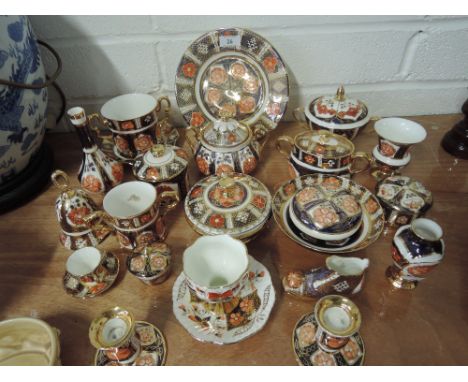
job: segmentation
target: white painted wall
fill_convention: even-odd
[[[272,43],[288,66],[291,80],[290,101],[285,119],[291,119],[291,112],[295,107],[305,105],[314,97],[335,92],[339,84],[344,84],[348,93],[367,102],[373,115],[388,116],[458,113],[462,104],[468,97],[468,16],[196,16],[30,16],[31,20],[38,37],[47,41],[57,49],[63,60],[63,71],[58,81],[67,95],[69,106],[82,105],[90,112],[97,111],[104,102],[113,96],[129,92],[147,92],[156,95],[168,95],[174,100],[174,77],[181,56],[190,43],[203,33],[221,27],[244,27],[254,30]],[[174,101],[174,116],[179,124],[183,124]],[[52,95],[51,111],[57,110],[57,97]],[[45,59],[49,72],[53,71],[52,59]],[[58,129],[66,129],[65,122]]]

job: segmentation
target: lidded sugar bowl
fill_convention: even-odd
[[[95,246],[105,239],[110,232],[108,228],[102,225],[97,225],[91,230],[83,218],[99,209],[92,199],[80,188],[72,188],[68,177],[66,173],[60,170],[56,170],[51,174],[51,179],[55,186],[62,191],[56,200],[55,205],[56,216],[61,227],[60,238],[60,242],[68,249],[75,250],[89,246]]]
[[[237,173],[224,174],[220,176],[214,175],[204,178],[193,186],[186,197],[184,205],[185,213],[189,223],[196,232],[203,235],[215,235],[228,234],[235,238],[245,241],[251,240],[266,224],[271,214],[271,195],[265,185],[255,178],[245,174]]]
[[[384,209],[387,222],[390,226],[398,226],[408,224],[414,219],[424,214],[432,206],[432,193],[420,182],[406,176],[391,176],[379,182],[376,186],[376,194]]]
[[[152,148],[145,153],[138,156],[133,164],[133,174],[138,180],[148,182],[154,184],[159,192],[169,191],[173,190],[178,192],[181,198],[185,196],[188,188],[188,175],[187,171],[189,156],[182,148],[175,146],[159,144],[154,144]]]
[[[368,123],[370,119],[369,110],[365,103],[357,99],[350,98],[345,95],[344,87],[340,85],[335,96],[321,96],[311,101],[307,108],[304,109],[304,114],[310,128],[314,130],[327,130],[333,133],[343,135],[352,140],[356,137],[360,129]],[[296,109],[294,115],[298,111],[300,111]]]
[[[260,155],[261,150],[265,142],[266,135],[264,131],[258,129],[253,133],[251,129],[247,125],[232,118],[234,114],[227,108],[220,111],[221,119],[207,124],[203,129],[199,130],[192,126],[189,128],[195,132],[196,142],[189,140],[189,143],[194,153],[197,166],[200,172],[205,175],[216,174],[220,174],[223,172],[235,172],[249,174],[256,168]]]

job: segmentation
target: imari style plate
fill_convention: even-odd
[[[325,253],[345,253],[354,252],[365,248],[374,242],[378,239],[384,227],[384,212],[378,200],[369,190],[347,178],[337,176],[321,174],[312,174],[299,177],[284,183],[279,187],[273,198],[272,208],[274,217],[281,230],[290,238],[297,243],[309,249]],[[289,212],[291,202],[297,193],[305,188],[325,184],[328,188],[332,187],[338,191],[343,190],[353,195],[360,206],[362,211],[362,222],[360,228],[344,242],[333,243],[332,241],[320,240],[316,240],[298,229],[291,220]]]
[[[106,257],[102,264],[103,270],[102,274],[97,273],[99,278],[98,280],[90,278],[86,281],[87,276],[83,276],[80,282],[67,273],[64,276],[62,281],[65,291],[70,295],[77,298],[91,298],[101,294],[108,290],[114,283],[119,273],[119,261],[117,256],[110,252],[106,252]]]
[[[144,321],[136,321],[135,330],[141,345],[141,352],[134,362],[128,366],[164,366],[166,361],[167,353],[167,345],[164,336],[158,328],[152,324]],[[103,350],[97,350],[94,361],[94,366],[122,366],[117,361],[111,360],[108,358]]]
[[[364,363],[365,349],[364,344],[359,332],[355,333],[350,339],[348,343],[341,349],[333,353],[325,352],[319,348],[315,337],[318,326],[313,312],[305,315],[296,323],[292,337],[292,345],[298,364],[304,366],[360,366]]]
[[[268,131],[275,128],[285,112],[289,96],[289,90],[287,70],[279,54],[264,38],[249,30],[237,28],[213,30],[194,41],[185,52],[179,64],[176,75],[176,97],[179,108],[188,124],[194,127],[203,128],[210,121],[220,120],[220,111],[230,110],[236,120],[241,121],[253,128]]]
[[[263,328],[267,321],[275,301],[275,292],[268,269],[249,255],[249,280],[239,295],[228,302],[222,303],[207,303],[197,298],[187,285],[184,274],[180,274],[174,285],[172,294],[173,298],[173,312],[180,323],[194,338],[200,341],[218,344],[225,344],[236,343],[253,335]]]

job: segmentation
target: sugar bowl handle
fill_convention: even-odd
[[[276,148],[281,154],[287,158],[289,158],[290,154],[291,153],[294,146],[294,141],[291,137],[287,136],[281,136],[277,138],[276,143]],[[289,146],[289,148],[288,149],[284,149],[282,145],[284,144]]]
[[[175,208],[180,201],[180,197],[178,192],[176,191],[165,191],[159,194],[158,193],[158,197],[157,204],[161,207],[161,211],[160,216],[162,217],[166,215],[169,211]],[[163,202],[167,202],[166,201],[168,202],[163,204]]]
[[[357,152],[353,154],[351,158],[352,160],[350,168],[350,173],[353,174],[359,173],[369,169],[373,161],[372,157],[367,153],[365,152]],[[365,163],[364,166],[356,166],[357,162]]]

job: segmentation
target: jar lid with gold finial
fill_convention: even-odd
[[[235,238],[247,241],[262,229],[270,216],[271,208],[271,195],[266,186],[257,179],[248,175],[240,173],[222,173],[224,174],[206,177],[194,185],[187,195],[184,206],[187,219],[194,230],[203,235],[211,235],[228,234]]]
[[[139,180],[151,183],[158,183],[172,179],[176,177],[186,170],[188,165],[188,155],[182,148],[175,146],[159,144],[154,144],[152,148],[145,153],[139,155],[135,160],[133,167],[133,174]]]
[[[361,127],[368,123],[370,119],[369,110],[365,103],[357,99],[351,98],[346,95],[344,87],[340,86],[337,91],[336,95],[330,96],[322,96],[314,99],[304,111],[309,120],[320,127],[329,128],[335,128],[339,127],[348,129]]]

